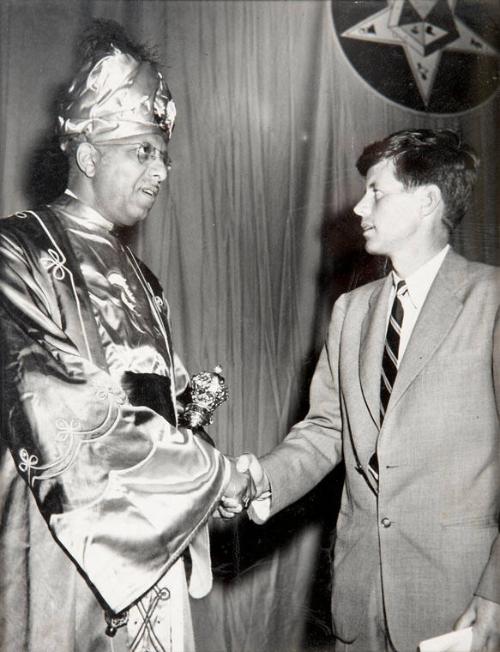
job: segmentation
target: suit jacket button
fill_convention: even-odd
[[[385,529],[391,526],[391,524],[392,524],[390,519],[386,517],[384,517],[383,519],[382,517],[381,523]]]

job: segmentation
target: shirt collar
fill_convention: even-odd
[[[424,302],[434,280],[451,245],[447,244],[441,251],[419,268],[412,274],[405,279],[408,290],[407,294],[412,304],[415,309],[420,309]],[[396,287],[398,282],[402,280],[393,270],[392,274],[394,287]]]

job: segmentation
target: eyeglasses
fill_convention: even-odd
[[[144,165],[154,160],[161,160],[164,164],[168,171],[170,171],[172,167],[172,161],[166,150],[162,151],[158,149],[149,143],[143,143],[136,146],[136,155],[140,164]]]
[[[166,150],[160,150],[149,143],[135,143],[131,144],[123,143],[110,143],[100,143],[96,148],[105,146],[107,147],[111,146],[118,147],[127,147],[131,152],[135,152],[138,161],[142,166],[156,160],[161,160],[169,172],[172,168],[172,160]]]

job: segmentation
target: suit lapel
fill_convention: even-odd
[[[362,324],[359,361],[361,388],[371,416],[376,426],[380,428],[380,384],[381,364],[386,333],[388,304],[392,283],[392,278],[390,274],[374,291],[369,301],[369,307]]]
[[[451,250],[446,257],[430,289],[414,328],[400,366],[396,379],[388,408],[388,413],[395,407],[410,385],[427,364],[441,344],[462,310],[462,303],[455,292],[460,274],[457,273],[462,264],[462,259]]]

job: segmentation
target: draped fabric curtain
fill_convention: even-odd
[[[0,5],[0,206],[3,215],[29,206],[41,196],[56,192],[64,181],[59,174],[49,183],[41,168],[53,159],[44,149],[46,130],[51,127],[53,93],[70,72],[75,41],[90,17],[117,19],[134,37],[155,45],[179,112],[170,151],[175,166],[149,218],[133,235],[135,249],[161,280],[169,298],[176,348],[192,372],[222,364],[231,397],[218,411],[211,433],[222,451],[233,456],[248,450],[260,455],[272,449],[307,408],[307,384],[323,338],[332,304],[339,293],[381,271],[362,251],[357,223],[350,209],[363,189],[354,164],[363,146],[395,130],[410,127],[458,127],[482,155],[483,169],[473,209],[455,238],[456,248],[474,259],[499,264],[498,235],[498,97],[466,115],[446,117],[418,114],[389,103],[367,86],[350,67],[333,33],[330,2],[311,0],[178,0],[39,0],[4,0]],[[324,523],[333,524],[340,479],[334,480],[264,527],[254,526],[242,518],[236,523],[212,525],[212,543],[216,581],[212,595],[193,605],[199,652],[300,650],[311,599],[319,591],[327,601],[327,565],[320,562]]]

